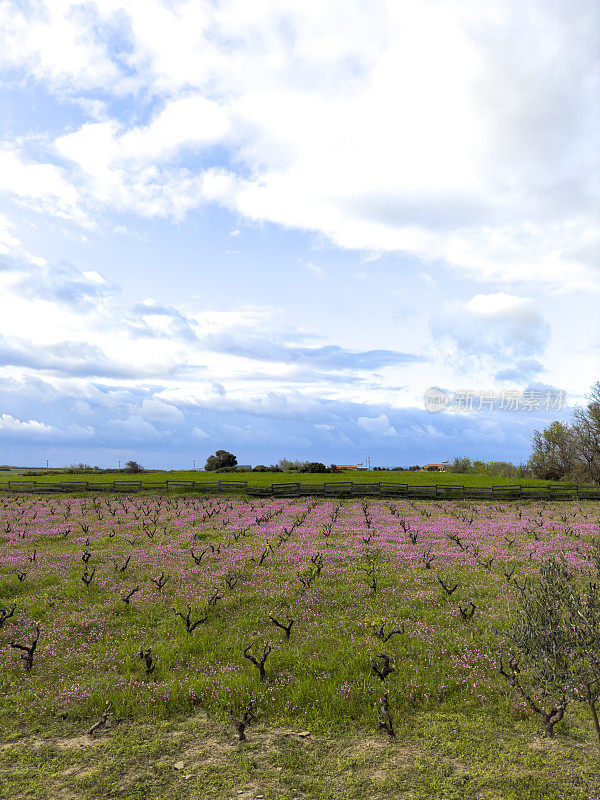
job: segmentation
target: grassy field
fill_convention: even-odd
[[[0,471],[0,482],[11,480],[29,480],[54,482],[83,481],[103,483],[117,480],[139,480],[150,483],[171,480],[206,482],[237,480],[247,482],[249,486],[258,487],[268,486],[274,483],[302,483],[341,482],[350,481],[358,483],[379,482],[392,482],[413,485],[457,484],[467,486],[495,486],[511,484],[519,484],[525,486],[544,486],[555,482],[527,478],[510,480],[505,478],[443,472],[401,471],[359,471],[336,474],[282,473],[220,473],[197,471],[147,472],[131,475],[121,472],[108,473],[99,475],[89,474],[79,475],[75,474],[45,475],[28,478],[19,473]]]
[[[498,675],[497,662],[507,623],[523,582],[549,554],[560,553],[583,574],[590,569],[585,555],[589,540],[598,534],[598,504],[330,501],[135,496],[92,498],[0,497],[0,606],[6,618],[0,626],[0,798],[71,799],[126,798],[312,800],[412,798],[527,800],[600,798],[599,761],[591,722],[579,705],[571,704],[552,741],[541,738],[542,728]],[[231,713],[239,720],[250,709],[246,741],[239,741]],[[386,697],[395,736],[378,727]],[[40,635],[27,672],[26,652],[10,645],[30,646]],[[87,733],[110,702],[107,724]],[[472,602],[476,611],[469,620],[459,612]]]

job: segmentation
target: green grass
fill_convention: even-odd
[[[360,471],[337,474],[277,473],[215,473],[199,471],[150,472],[130,475],[121,472],[107,473],[99,475],[89,474],[68,474],[28,477],[12,472],[0,472],[0,482],[20,480],[42,482],[79,482],[100,483],[123,480],[139,480],[150,483],[170,480],[206,482],[231,481],[243,481],[253,487],[264,487],[276,483],[290,483],[313,484],[351,481],[356,483],[385,482],[429,486],[440,484],[447,484],[482,487],[518,484],[525,486],[536,486],[555,485],[555,482],[530,478],[514,479],[446,472],[398,471]]]

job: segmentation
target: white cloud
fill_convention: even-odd
[[[597,175],[599,146],[595,110],[600,78],[596,67],[599,21],[595,4],[549,4],[539,0],[527,0],[527,25],[522,25],[523,5],[515,0],[478,2],[332,0],[326,4],[301,0],[260,0],[258,5],[236,0],[161,3],[157,0],[110,0],[81,2],[40,2],[26,15],[15,2],[4,3],[4,59],[60,91],[81,93],[100,85],[111,96],[135,90],[137,117],[129,114],[89,122],[55,139],[56,153],[80,169],[69,173],[46,161],[34,164],[15,154],[4,154],[7,190],[68,215],[87,206],[179,218],[205,202],[220,202],[250,219],[314,231],[341,247],[376,253],[402,251],[432,264],[442,260],[470,278],[508,283],[535,279],[559,289],[599,285],[589,254],[599,248]],[[198,151],[216,143],[229,151],[226,161],[218,165]],[[191,147],[198,156],[193,163],[183,160]]]
[[[85,217],[78,208],[78,197],[76,188],[65,178],[61,169],[53,164],[28,162],[19,152],[4,145],[0,150],[0,193],[9,194],[26,203],[35,210],[46,212],[83,223]]]
[[[135,440],[155,441],[161,438],[160,434],[152,424],[137,416],[130,416],[129,418],[121,420],[113,420],[106,426],[107,430]]]
[[[36,420],[23,421],[8,414],[0,414],[0,430],[5,434],[9,434],[21,436],[46,437],[54,433],[54,429],[46,424]]]
[[[304,264],[305,268],[314,274],[321,277],[325,275],[325,270],[321,267],[309,261]]]
[[[92,409],[89,403],[85,401],[79,400],[75,400],[71,405],[74,412],[80,415],[89,415],[92,413]]]
[[[197,438],[202,439],[206,439],[210,438],[210,436],[207,432],[200,428],[196,426],[192,428],[192,435]]]
[[[26,67],[36,79],[47,81],[61,91],[66,86],[79,86],[88,89],[110,86],[114,91],[120,82],[120,70],[109,55],[106,42],[93,26],[96,20],[93,8],[90,4],[75,3],[70,0],[53,0],[49,3],[41,2],[26,10],[17,2],[9,0],[0,6],[0,29],[3,33],[0,54],[0,63],[6,66]],[[103,34],[108,35],[114,32],[105,28]]]
[[[431,328],[435,338],[451,346],[447,354],[450,359],[490,356],[501,364],[504,360],[543,352],[550,337],[550,329],[530,298],[500,292],[485,294],[478,294],[466,301],[448,302],[432,321]]]
[[[227,111],[216,103],[197,94],[168,102],[149,124],[124,129],[115,121],[87,123],[78,130],[55,140],[55,148],[62,157],[78,164],[83,171],[100,183],[108,184],[111,172],[125,169],[134,170],[138,164],[145,165],[168,159],[185,147],[203,147],[222,140],[230,129]],[[122,173],[112,178],[117,183],[125,177]]]
[[[82,271],[82,275],[90,282],[94,284],[102,285],[106,283],[104,277],[94,270],[88,271]]]
[[[144,418],[160,422],[180,422],[184,420],[184,415],[177,407],[163,402],[155,398],[147,398],[143,400],[140,409],[136,412]]]
[[[18,238],[14,236],[10,231],[15,227],[6,216],[0,214],[0,253],[8,254],[20,248],[21,244]]]
[[[387,437],[395,437],[397,433],[396,429],[390,424],[390,420],[386,414],[382,414],[377,417],[358,417],[357,422],[358,426],[371,434]]]
[[[482,317],[492,318],[499,317],[505,317],[520,313],[524,309],[530,307],[531,301],[527,298],[501,292],[487,294],[478,294],[471,298],[466,304],[466,309]]]

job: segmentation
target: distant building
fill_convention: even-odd
[[[359,469],[359,467],[355,465],[339,465],[335,465],[336,470],[344,471],[353,470],[355,471]]]
[[[445,471],[449,465],[447,461],[442,463],[435,463],[423,465],[421,468],[421,471]]]

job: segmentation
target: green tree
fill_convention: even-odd
[[[277,466],[283,471],[301,471],[304,466],[310,462],[299,460],[292,460],[285,458],[281,458],[278,462]]]
[[[508,673],[501,662],[500,671],[525,700],[532,711],[542,715],[548,736],[553,736],[553,726],[562,719],[569,700],[585,703],[591,714],[600,749],[600,725],[597,708],[600,697],[600,586],[594,581],[581,582],[565,561],[552,558],[542,563],[537,580],[526,586],[514,611],[512,625],[506,634],[511,648],[508,663]],[[596,542],[589,560],[595,565],[598,577],[600,577],[600,543]]]
[[[576,408],[574,412],[574,422],[572,430],[574,458],[577,470],[594,483],[600,484],[600,382],[596,382],[592,389],[588,405]]]
[[[535,430],[531,438],[533,448],[529,459],[528,465],[535,477],[550,480],[559,480],[563,478],[573,476],[576,471],[574,432],[572,427],[559,421],[555,421],[542,431]]]
[[[142,466],[136,461],[131,460],[125,463],[125,471],[131,473],[139,473],[144,471]]]
[[[471,459],[467,457],[455,457],[451,465],[450,471],[461,474],[466,474],[471,472],[472,468]]]
[[[304,465],[300,471],[306,473],[324,473],[328,472],[328,468],[323,463],[319,462],[309,462]]]
[[[235,455],[224,450],[217,450],[215,454],[208,457],[205,466],[205,471],[213,471],[219,469],[230,467],[237,467],[237,459]]]

